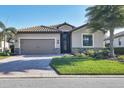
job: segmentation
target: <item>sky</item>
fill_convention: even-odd
[[[23,28],[35,26],[44,25],[48,26],[49,25],[53,25],[60,24],[64,22],[70,23],[71,24],[75,26],[79,26],[84,24],[87,23],[87,18],[85,17],[86,13],[85,9],[89,6],[79,5],[47,5],[15,5],[0,5],[0,21],[1,21],[8,27],[14,27],[18,29]],[[124,29],[116,29],[115,33],[117,33],[123,31],[124,31]],[[106,34],[109,35],[109,34],[110,33]]]
[[[85,10],[88,6],[71,5],[57,5],[59,6],[53,5],[49,5],[45,6],[47,5],[36,6],[38,5],[34,6],[29,5],[25,6],[24,5],[20,6],[18,5],[16,6],[12,5],[8,6],[2,6],[1,4],[0,9],[0,21],[4,22],[8,27],[16,27],[17,29],[29,27],[33,26],[42,25],[50,25],[59,24],[65,22],[69,23],[75,26],[79,26],[87,22],[85,21],[87,20],[85,16],[86,12]]]

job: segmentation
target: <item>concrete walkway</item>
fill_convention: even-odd
[[[41,55],[22,55],[20,56],[15,56],[1,60],[0,61],[0,77],[54,77],[58,76],[54,70],[49,66],[49,64],[52,58],[58,56],[63,56],[61,55],[49,55],[45,56]]]

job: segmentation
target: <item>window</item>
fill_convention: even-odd
[[[119,46],[121,46],[121,41],[119,37],[118,42]]]
[[[83,35],[83,46],[93,46],[93,36],[91,35]]]

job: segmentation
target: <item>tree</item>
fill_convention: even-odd
[[[6,48],[5,50],[6,46],[5,42],[9,42],[12,38],[13,39],[16,33],[16,29],[13,27],[6,27],[3,22],[0,21],[0,27],[2,30],[2,36],[1,36],[4,42],[4,46],[3,50],[5,54]]]
[[[124,27],[124,6],[112,5],[98,5],[96,6],[92,6],[87,8],[86,10],[87,12],[86,17],[88,17],[88,28],[89,28],[93,29],[91,30],[95,32],[96,31],[100,31],[104,32],[104,33],[109,31],[110,35],[110,45],[111,57],[113,57],[114,59],[115,56],[113,44],[114,38],[114,31],[117,27],[118,28]]]

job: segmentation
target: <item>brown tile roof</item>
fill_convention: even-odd
[[[22,29],[16,30],[20,33],[24,33],[25,31],[25,33],[32,32],[32,33],[35,32],[51,32],[49,33],[54,32],[62,32],[57,28],[63,25],[68,25],[72,27],[73,28],[74,28],[76,27],[65,22],[64,23],[55,25],[47,26],[42,26],[44,25],[38,26],[30,27]]]
[[[31,27],[23,29],[19,29],[18,32],[61,32],[57,29],[45,26],[33,26],[35,27]]]

